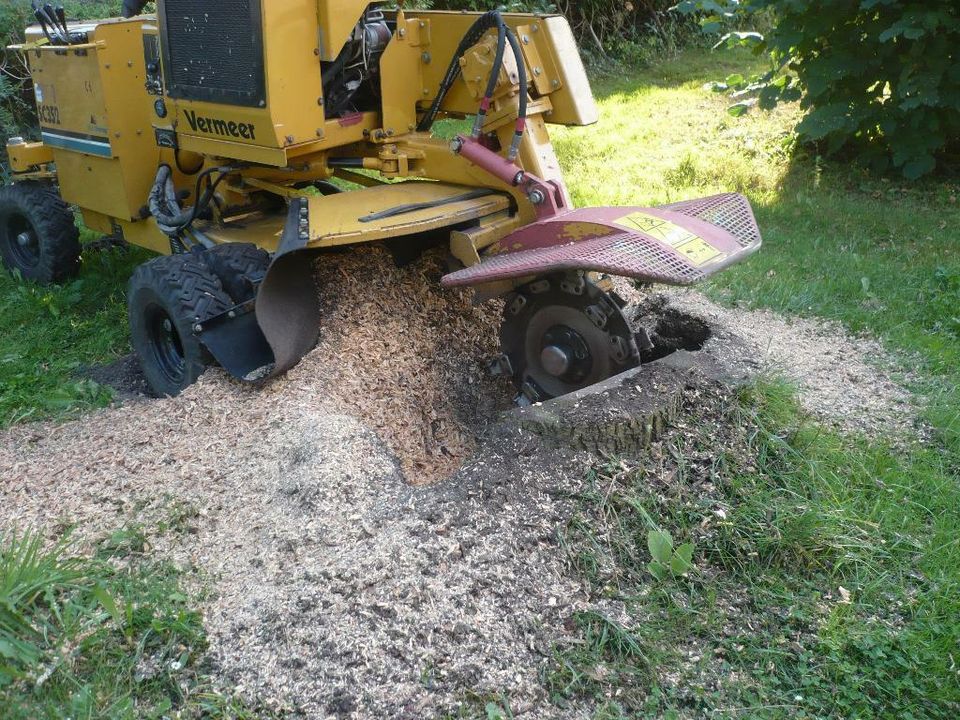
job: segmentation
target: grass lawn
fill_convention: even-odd
[[[795,105],[735,119],[723,112],[727,99],[702,88],[705,83],[756,64],[748,54],[691,50],[654,68],[602,79],[595,84],[603,119],[595,129],[558,129],[553,136],[577,204],[652,204],[728,190],[741,190],[752,199],[766,244],[760,254],[709,284],[707,292],[724,302],[839,320],[853,331],[878,335],[916,377],[916,389],[930,400],[931,443],[906,455],[881,443],[836,436],[802,418],[787,389],[774,383],[742,392],[724,419],[741,452],[707,459],[718,481],[706,495],[657,493],[649,468],[611,461],[594,469],[597,492],[581,496],[581,512],[562,532],[573,567],[603,596],[624,602],[632,622],[593,613],[576,618],[582,643],[556,648],[553,668],[544,679],[558,704],[587,699],[597,718],[658,717],[828,717],[952,718],[960,716],[960,416],[960,188],[953,181],[931,180],[913,184],[874,178],[854,168],[793,152],[790,128],[799,114]],[[80,378],[82,368],[129,352],[122,289],[140,254],[113,253],[85,255],[83,272],[76,284],[52,290],[21,286],[6,274],[0,276],[0,425],[108,403],[110,392]],[[678,543],[698,537],[690,575],[657,581],[647,572],[649,531],[668,530]],[[91,588],[129,582],[98,565],[76,591],[79,602],[102,603]],[[115,653],[126,625],[118,615],[97,652]],[[706,537],[698,530],[721,507],[729,508],[718,532]],[[673,449],[678,463],[712,441],[706,437]],[[493,712],[509,717],[507,697]],[[696,659],[680,649],[696,646]]]
[[[250,713],[239,700],[222,694],[212,682],[204,655],[207,645],[201,615],[190,607],[192,600],[182,587],[180,572],[151,558],[146,538],[139,529],[131,526],[101,539],[91,553],[80,554],[67,539],[49,549],[41,536],[31,533],[3,537],[0,548],[0,715],[6,720],[109,718],[113,720],[160,720],[164,718],[263,718],[267,715]]]
[[[84,252],[81,275],[65,286],[51,287],[22,283],[7,272],[0,272],[0,402],[0,426],[39,418],[72,414],[87,408],[103,406],[112,399],[112,390],[84,377],[83,370],[92,365],[107,363],[130,351],[125,296],[126,281],[135,266],[149,256],[136,248],[126,252],[114,249]]]
[[[674,716],[954,718],[960,709],[960,414],[960,186],[936,179],[910,185],[792,151],[790,129],[799,111],[795,106],[734,119],[723,112],[727,99],[703,89],[704,83],[750,67],[756,61],[741,53],[690,51],[655,68],[594,84],[601,106],[601,133],[570,128],[554,135],[577,204],[659,203],[728,190],[744,191],[752,200],[766,245],[757,256],[713,280],[705,289],[719,301],[841,321],[853,332],[867,332],[883,339],[905,368],[916,371],[915,389],[928,398],[934,437],[928,446],[905,455],[881,443],[832,435],[800,415],[787,387],[763,384],[742,395],[725,423],[743,436],[742,456],[713,456],[716,487],[698,496],[665,496],[647,470],[614,464],[594,469],[598,491],[581,497],[583,512],[563,533],[575,568],[612,568],[596,591],[627,602],[634,624],[595,616],[581,618],[582,645],[558,649],[551,685],[559,702],[572,696],[593,698],[597,718]],[[718,533],[697,547],[690,577],[655,583],[646,570],[648,532],[662,528],[684,541],[715,520],[717,506],[730,508]],[[678,458],[697,454],[696,442],[674,450]],[[691,643],[698,649],[693,658],[680,651]]]

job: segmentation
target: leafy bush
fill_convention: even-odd
[[[775,13],[776,23],[767,34],[733,31],[724,35],[725,42],[752,45],[757,53],[768,53],[774,64],[769,72],[761,76],[727,84],[742,101],[731,108],[735,114],[745,111],[751,103],[768,109],[782,100],[800,99],[807,113],[797,128],[801,140],[816,142],[826,154],[847,153],[864,161],[877,170],[897,168],[910,180],[932,171],[943,153],[960,140],[960,54],[960,7],[955,3],[933,3],[920,0],[686,0],[677,5],[678,11],[704,13],[700,24],[709,33],[746,23],[759,13]]]
[[[560,12],[568,18],[585,58],[594,65],[612,62],[646,62],[652,54],[675,49],[678,45],[696,38],[696,24],[690,19],[668,12],[673,4],[672,0],[514,0],[507,2],[492,0],[421,0],[416,6],[447,10],[486,10],[499,7],[511,12]]]

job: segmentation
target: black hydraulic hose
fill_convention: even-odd
[[[148,205],[151,213],[156,219],[161,230],[168,235],[175,235],[191,225],[210,203],[219,184],[235,168],[227,167],[213,167],[199,174],[195,184],[195,204],[190,208],[182,209],[177,199],[172,177],[172,169],[167,165],[161,165],[158,170],[154,184],[149,194]],[[200,191],[203,180],[209,178],[215,171],[222,174],[214,181],[209,183],[208,187],[201,196]]]
[[[58,5],[55,9],[55,11],[58,21],[63,29],[66,36],[69,37],[70,33],[67,21],[64,7],[62,5]]]
[[[485,32],[498,26],[502,21],[499,11],[495,10],[486,13],[478,18],[464,36],[452,57],[446,73],[439,87],[437,95],[432,102],[431,106],[418,125],[417,130],[421,132],[429,131],[439,111],[441,105],[447,93],[461,72],[459,61],[463,54],[482,37]]]
[[[176,200],[176,193],[172,178],[172,169],[167,165],[161,165],[158,169],[155,180],[148,197],[148,205],[151,213],[156,219],[162,230],[168,234],[176,227],[184,225],[190,219],[193,209],[181,210]]]
[[[507,39],[515,56],[518,69],[519,93],[519,106],[515,132],[508,154],[508,159],[512,161],[516,158],[526,125],[528,94],[528,81],[526,73],[526,67],[520,44],[515,34],[510,28],[506,28]]]
[[[472,134],[474,138],[479,137],[483,124],[484,119],[489,109],[503,63],[503,59],[505,51],[507,32],[507,28],[501,17],[498,23],[498,30],[497,47],[493,64],[489,76],[487,86],[475,119]]]
[[[42,6],[42,11],[53,31],[62,44],[69,45],[69,37],[64,35],[64,33],[57,22],[54,7],[49,3],[47,3]]]
[[[34,15],[38,21],[45,36],[51,44],[67,44],[67,42],[63,37],[53,18],[47,15],[43,7],[35,2],[32,5]]]
[[[34,11],[34,15],[38,22],[42,31],[50,44],[55,44],[54,40],[49,31],[42,12],[34,3],[33,9]]]

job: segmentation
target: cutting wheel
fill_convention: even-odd
[[[602,290],[582,272],[546,276],[519,288],[507,297],[501,331],[501,347],[514,381],[521,393],[520,402],[537,402],[562,395],[603,380],[639,364],[640,358],[634,335],[615,298]]]

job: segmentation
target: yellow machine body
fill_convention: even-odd
[[[520,292],[501,336],[515,382],[529,400],[562,394],[639,363],[638,345],[615,300],[581,279],[590,270],[673,284],[692,283],[750,254],[761,242],[745,198],[724,196],[660,208],[573,208],[547,131],[550,124],[581,126],[597,122],[598,112],[570,27],[562,15],[386,10],[368,0],[158,0],[156,14],[71,24],[48,17],[28,29],[21,50],[33,79],[42,142],[7,141],[14,181],[40,181],[57,185],[62,200],[78,209],[88,227],[171,257],[133,277],[128,300],[135,348],[156,393],[176,393],[195,378],[199,344],[236,376],[253,380],[284,371],[313,346],[320,321],[309,259],[325,248],[387,240],[399,254],[440,238],[463,268],[442,278],[445,285],[474,285],[484,297]],[[186,310],[164,301],[165,322],[154,322],[158,275],[192,264],[193,279],[209,273],[209,293],[194,296]],[[0,249],[14,259],[36,254],[42,245],[26,219],[12,230],[0,227]],[[562,319],[542,327],[529,318],[546,301],[545,313],[566,306]],[[536,281],[544,273],[579,273],[579,279]],[[159,367],[148,360],[159,353],[172,362],[161,378]],[[124,0],[134,15],[146,2]],[[18,213],[15,196],[0,195]],[[528,324],[544,337],[526,338]],[[569,327],[562,343],[556,327]],[[521,288],[535,287],[529,302]],[[643,225],[628,218],[654,218]]]
[[[185,98],[164,98],[165,118],[154,107],[160,95],[148,93],[150,47],[163,48],[165,30],[156,16],[104,20],[71,26],[88,34],[86,43],[64,47],[45,43],[38,27],[29,28],[23,50],[33,78],[44,145],[10,146],[13,169],[34,178],[38,167],[53,162],[63,198],[80,209],[87,225],[104,233],[121,232],[129,242],[160,252],[170,252],[170,242],[143,210],[159,164],[176,165],[173,150],[157,141],[165,131],[176,143],[183,166],[246,164],[220,187],[223,205],[247,205],[264,193],[290,197],[293,185],[341,174],[326,164],[329,157],[345,154],[363,156],[369,172],[358,181],[373,186],[314,200],[336,217],[358,217],[401,197],[394,191],[385,192],[367,179],[434,179],[456,187],[490,187],[516,196],[515,221],[496,225],[502,236],[535,217],[521,193],[449,152],[448,142],[415,131],[418,116],[435,96],[450,58],[477,14],[442,12],[397,12],[386,15],[394,30],[380,61],[381,108],[334,118],[326,117],[320,63],[334,60],[369,7],[367,0],[285,0],[261,3],[259,34],[263,65],[263,97],[254,107]],[[574,125],[594,123],[598,115],[569,26],[563,17],[507,14],[503,18],[520,36],[531,89],[529,130],[523,142],[518,164],[543,178],[559,177],[559,169],[545,129],[546,122]],[[496,33],[491,33],[463,61],[463,81],[453,85],[442,107],[445,117],[463,117],[476,112],[480,89],[490,68]],[[327,225],[311,227],[311,244],[354,243],[434,229],[440,220],[427,217],[420,226],[414,216],[388,226],[365,224],[346,233],[332,232]],[[517,111],[516,59],[510,53],[505,64],[515,70],[502,80],[487,124],[509,141],[508,115]],[[258,218],[253,232],[246,217],[236,237],[274,251],[285,214]],[[467,200],[448,217],[450,226],[502,210],[503,202]],[[210,236],[222,243],[235,239],[229,221],[210,222]],[[411,196],[455,194],[451,189],[410,187]],[[175,170],[175,186],[190,191],[191,177]],[[159,52],[156,60],[173,63],[169,53]]]

